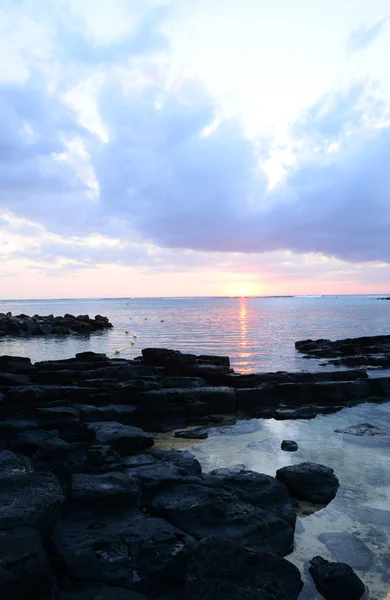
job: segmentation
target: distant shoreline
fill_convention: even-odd
[[[24,298],[0,299],[0,303],[25,302],[49,302],[72,301],[106,301],[117,300],[121,301],[144,300],[182,300],[217,299],[267,299],[290,298],[336,298],[359,297],[385,299],[384,297],[389,296],[390,292],[386,293],[349,294],[338,293],[340,294],[307,294],[273,295],[237,295],[233,296],[229,295],[223,296],[137,296],[115,297],[88,297],[48,298]]]

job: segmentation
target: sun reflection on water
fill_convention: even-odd
[[[247,302],[245,297],[240,297],[239,313],[240,335],[240,342],[238,354],[239,364],[239,369],[241,372],[245,372],[249,371],[249,360],[248,360],[251,356],[251,352],[249,352],[248,343],[248,313]]]

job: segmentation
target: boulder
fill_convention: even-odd
[[[192,453],[188,451],[168,450],[153,450],[148,454],[161,461],[165,463],[170,463],[174,464],[179,467],[185,471],[187,475],[199,475],[202,471],[201,466],[199,462]]]
[[[23,454],[31,457],[38,452],[41,456],[47,453],[54,452],[58,449],[67,449],[68,443],[59,438],[59,431],[30,430],[30,431],[21,432],[16,437],[11,440],[9,447],[13,452]]]
[[[293,530],[284,519],[275,516],[270,512],[243,501],[225,490],[192,483],[182,483],[170,487],[158,495],[147,505],[149,512],[166,519],[171,523],[197,538],[216,536],[238,542],[244,542],[253,547],[263,551],[270,551],[280,555],[285,555],[291,552],[293,544]]]
[[[358,600],[365,594],[365,587],[363,583],[350,566],[343,563],[329,562],[318,556],[310,561],[309,571],[313,578],[317,589],[326,600]]]
[[[134,454],[153,445],[154,443],[153,438],[143,430],[137,427],[125,425],[112,421],[107,422],[101,422],[89,423],[87,426],[87,432],[91,435],[91,439],[94,443],[110,445],[115,449],[123,456]]]
[[[317,504],[326,504],[333,500],[336,495],[339,485],[339,481],[335,474],[333,469],[320,464],[306,462],[281,468],[276,472],[276,478],[284,484],[293,498],[305,500]]]
[[[36,528],[43,532],[48,531],[61,514],[65,499],[59,482],[53,473],[43,472],[35,472],[30,464],[22,460],[13,453],[3,450],[0,454],[0,530],[8,530],[27,526]]]
[[[249,503],[270,513],[276,518],[283,518],[294,530],[296,519],[296,515],[293,503],[290,498],[286,487],[276,479],[268,475],[244,469],[239,464],[237,467],[217,469],[209,473],[218,483],[221,487],[237,496],[242,500]]]
[[[283,440],[281,444],[281,449],[284,451],[294,452],[298,450],[298,446],[297,442],[290,440]]]
[[[51,597],[54,580],[47,557],[42,546],[39,534],[35,529],[28,527],[22,527],[7,531],[0,531],[0,597],[4,600],[22,600]]]
[[[303,585],[299,571],[294,565],[285,560],[267,552],[259,552],[229,540],[211,537],[199,542],[189,559],[185,590],[185,600],[297,600]]]
[[[328,533],[323,533],[318,536],[319,541],[325,545],[334,559],[338,561],[347,563],[350,567],[365,570],[369,569],[373,564],[374,560],[374,556],[372,552],[359,537],[348,532],[330,532]]]
[[[191,537],[162,519],[150,517],[137,509],[105,511],[94,514],[92,507],[84,512],[71,512],[66,519],[58,522],[51,536],[54,551],[66,569],[68,578],[74,582],[92,582],[121,587],[147,594],[156,592],[160,594],[173,588],[183,586],[185,577],[188,552],[194,544]]]

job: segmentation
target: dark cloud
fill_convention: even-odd
[[[317,252],[353,261],[378,260],[390,261],[390,239],[387,233],[390,225],[390,175],[386,165],[390,145],[390,128],[366,128],[362,105],[365,88],[358,84],[344,94],[325,97],[310,110],[293,129],[299,141],[306,140],[312,152],[297,153],[296,165],[290,168],[284,181],[268,193],[265,175],[255,170],[258,158],[250,141],[243,137],[239,124],[236,120],[223,122],[210,136],[202,137],[200,131],[212,121],[214,107],[207,97],[198,96],[197,101],[180,104],[175,96],[167,95],[158,111],[153,106],[153,90],[128,101],[116,91],[114,104],[103,101],[103,117],[113,135],[103,152],[92,158],[101,186],[101,208],[108,228],[112,214],[130,224],[146,238],[161,246],[225,252],[265,252],[287,249],[297,252]],[[340,146],[330,151],[328,144],[337,140]]]
[[[376,22],[371,26],[363,24],[359,27],[351,32],[347,40],[346,45],[347,51],[350,53],[354,53],[359,51],[367,47],[373,43],[381,33],[384,26],[388,20],[390,16],[386,16]]]

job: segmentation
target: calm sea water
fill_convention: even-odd
[[[49,337],[9,339],[0,337],[0,354],[28,356],[34,361],[72,357],[76,352],[88,350],[104,352],[111,356],[117,348],[121,357],[132,358],[140,354],[142,348],[150,346],[168,347],[188,352],[230,355],[234,369],[241,372],[287,370],[318,370],[318,361],[305,359],[294,349],[294,342],[301,339],[326,337],[333,339],[375,334],[390,334],[390,301],[378,301],[376,296],[345,296],[271,298],[202,298],[41,300],[7,301],[0,303],[0,311],[5,312],[48,315],[85,314],[92,316],[99,313],[108,317],[114,326],[112,330],[87,336]],[[131,340],[136,341],[132,347]]]

